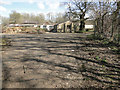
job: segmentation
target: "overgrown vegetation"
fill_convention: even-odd
[[[120,1],[118,2],[111,3],[109,2],[99,2],[97,7],[94,9],[95,23],[94,22],[95,27],[94,36],[103,37],[101,38],[107,39],[112,42],[119,44],[120,44]],[[100,11],[98,10],[99,8],[100,10]]]
[[[110,39],[103,37],[100,35],[90,34],[92,35],[87,35],[87,39],[90,40],[96,40],[102,44],[110,46],[116,46],[116,47],[120,45],[120,43],[117,41],[111,41]]]
[[[112,42],[116,43],[120,43],[120,1],[116,2],[108,2],[107,0],[99,2],[86,2],[83,0],[72,0],[71,2],[67,3],[68,7],[68,11],[67,12],[69,19],[70,20],[75,22],[79,22],[79,33],[83,33],[85,28],[85,22],[87,19],[91,19],[94,20],[94,39],[107,39]],[[89,10],[89,17],[85,18],[85,16],[88,12]]]

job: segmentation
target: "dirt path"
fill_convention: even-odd
[[[118,88],[120,84],[119,79],[120,81],[120,67],[119,62],[117,58],[117,54],[111,52],[108,47],[102,47],[94,43],[85,39],[86,35],[87,34],[71,34],[65,33],[67,34],[50,34],[32,35],[26,34],[8,35],[4,35],[4,37],[9,38],[13,41],[11,42],[12,46],[6,47],[5,47],[2,52],[3,59],[3,87],[6,88],[62,88],[62,87],[67,88],[76,87],[74,88],[83,87],[81,88],[90,87],[104,87],[102,88],[111,87],[116,87]],[[100,59],[104,57],[108,60],[104,62],[103,62],[99,60],[95,59],[98,55]]]

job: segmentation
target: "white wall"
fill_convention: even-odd
[[[44,27],[45,26],[47,27],[45,28],[49,31],[51,29],[50,26],[51,26],[55,27],[53,25],[42,25],[39,27],[43,29]]]
[[[94,27],[94,25],[85,25],[85,29],[93,29]]]

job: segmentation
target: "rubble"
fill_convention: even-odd
[[[9,33],[13,34],[18,33],[23,33],[36,34],[41,34],[45,33],[45,30],[43,29],[41,29],[37,27],[7,27],[5,31],[4,29],[4,33]]]

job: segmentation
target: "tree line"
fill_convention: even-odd
[[[68,20],[68,19],[65,15],[64,13],[58,13],[54,14],[51,12],[47,13],[46,15],[42,13],[35,15],[36,14],[22,13],[22,14],[18,12],[14,11],[12,11],[9,15],[9,17],[4,17],[0,16],[2,24],[2,26],[6,26],[10,24],[19,24],[27,22],[31,22],[32,23],[33,22],[37,24],[42,24],[46,22],[54,23],[58,23],[63,22]]]

